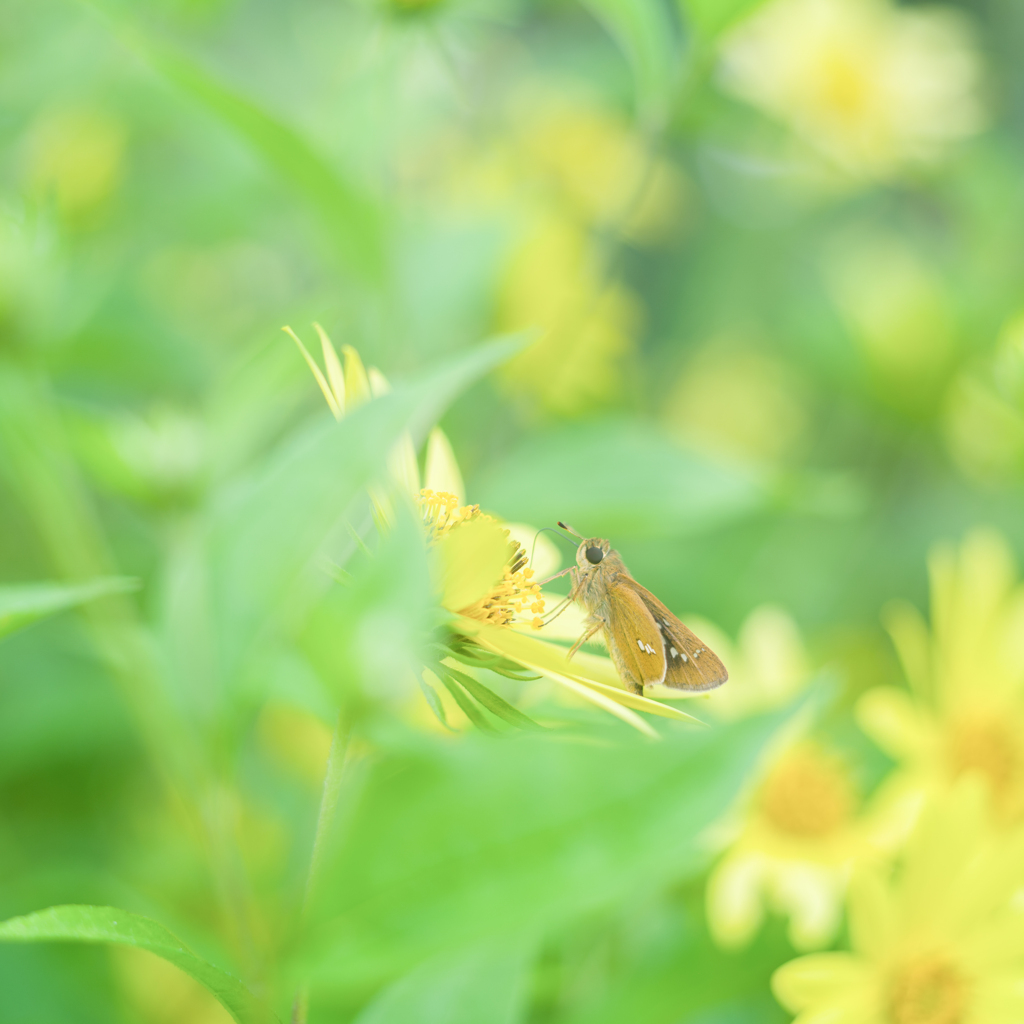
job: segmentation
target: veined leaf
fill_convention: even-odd
[[[208,989],[239,1024],[266,1024],[277,1019],[237,978],[193,953],[183,942],[156,921],[114,907],[67,905],[51,908],[0,922],[0,941],[22,943],[48,941],[67,941],[124,945],[146,950],[173,964]]]
[[[456,744],[440,737],[386,755],[369,770],[338,833],[328,841],[300,964],[316,990],[340,993],[383,982],[426,958],[511,934],[533,934],[693,873],[704,863],[700,833],[728,807],[766,742],[788,718],[789,712],[698,732],[669,726],[664,742],[653,743],[617,728],[609,743],[583,744],[527,733],[512,734],[502,744],[470,734]]]
[[[38,619],[106,595],[128,592],[138,588],[138,581],[122,577],[105,577],[78,584],[64,584],[52,582],[45,582],[0,586],[0,638]]]

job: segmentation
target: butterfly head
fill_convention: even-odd
[[[589,573],[602,564],[610,551],[610,544],[608,540],[599,538],[590,538],[582,541],[577,550],[576,561],[579,569]]]

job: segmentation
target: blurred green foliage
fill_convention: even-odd
[[[863,691],[905,681],[880,616],[894,597],[925,608],[929,550],[987,524],[1024,551],[1024,189],[1024,8],[1015,0],[960,0],[944,7],[870,0],[295,0],[163,0],[148,4],[7,0],[0,28],[0,920],[0,948],[0,1018],[7,1023],[283,1019],[418,1024],[666,1024],[785,1020],[767,980],[798,948],[783,899],[735,950],[704,911],[708,871],[726,842],[712,826],[745,789],[797,691],[823,667],[842,683],[816,729],[868,798],[898,757],[865,738],[851,712]],[[483,671],[496,738],[469,734],[457,703],[415,678],[441,616],[419,527],[400,500],[390,530],[377,530],[369,497],[406,431],[419,448],[439,420],[453,443],[472,502],[506,520],[611,537],[635,576],[677,612],[699,614],[733,673],[734,722],[705,731],[660,723],[661,743],[636,739],[536,682]],[[335,423],[282,325],[317,322],[386,373],[394,388]],[[516,708],[553,729],[512,739]],[[917,628],[886,618],[897,641]]]

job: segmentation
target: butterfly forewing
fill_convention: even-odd
[[[622,582],[614,582],[609,587],[606,608],[606,635],[610,653],[624,683],[635,692],[642,693],[644,686],[662,683],[666,669],[666,645],[663,634],[651,611],[641,596]]]
[[[713,689],[728,680],[728,673],[720,659],[660,601],[634,580],[630,579],[628,583],[647,609],[658,627],[664,644],[666,667],[663,684],[670,687],[694,691]]]

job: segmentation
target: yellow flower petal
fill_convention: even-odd
[[[312,324],[319,335],[325,365],[327,372],[327,378],[342,415],[345,411],[345,385],[344,376],[339,358],[328,336],[319,323]]]
[[[912,689],[918,697],[925,698],[931,693],[930,673],[931,673],[928,629],[919,611],[907,601],[891,601],[883,611],[883,623],[892,639],[905,674]]]
[[[763,859],[758,856],[740,852],[726,856],[717,866],[708,879],[706,893],[707,919],[712,936],[718,944],[726,948],[738,948],[747,945],[761,925],[764,916],[762,895]]]
[[[892,894],[876,871],[866,868],[854,878],[850,888],[849,899],[849,918],[850,944],[857,953],[876,960],[887,956],[896,940],[897,932],[897,921]]]
[[[855,711],[858,724],[887,754],[898,760],[922,756],[928,747],[931,731],[909,694],[894,687],[876,687],[866,693],[858,700]]]
[[[458,631],[472,637],[482,646],[528,667],[577,692],[581,686],[587,692],[587,699],[601,703],[610,702],[618,706],[620,711],[631,708],[693,724],[703,724],[697,719],[674,708],[622,689],[620,685],[610,685],[604,682],[589,667],[582,671],[580,665],[566,659],[564,648],[516,631],[488,625],[477,620],[461,618],[455,623]],[[645,732],[651,731],[644,721],[632,715],[631,724],[641,723]],[[611,662],[604,659],[607,665],[607,672],[617,680]],[[608,677],[603,670],[601,676]]]
[[[465,489],[460,470],[451,445],[443,430],[436,426],[430,433],[427,444],[424,487],[437,492],[446,492],[455,496],[461,504],[464,500]]]
[[[344,358],[345,408],[351,411],[370,400],[372,393],[367,373],[357,350],[346,344],[342,349],[342,354]]]
[[[851,953],[831,952],[806,955],[787,963],[775,971],[771,979],[771,988],[777,1000],[789,1011],[795,1013],[812,1007],[816,1003],[835,999],[868,986],[871,981],[871,969],[865,961]]]
[[[291,337],[298,347],[320,388],[335,419],[340,419],[343,413],[343,408],[336,399],[330,385],[302,342],[289,326],[285,326],[281,329]]]
[[[794,948],[800,951],[818,950],[832,941],[839,927],[845,884],[845,873],[819,865],[796,861],[785,865],[775,873],[772,884],[773,902],[779,910],[789,916],[790,924],[788,934]]]

